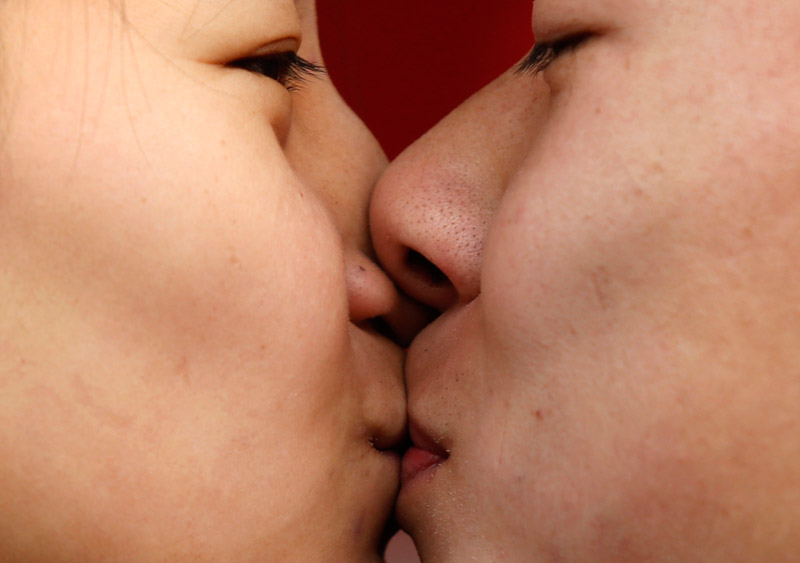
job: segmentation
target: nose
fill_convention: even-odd
[[[537,119],[546,87],[541,81],[512,71],[503,75],[463,104],[398,157],[383,176],[374,192],[371,208],[371,225],[374,246],[381,263],[399,286],[412,297],[440,311],[459,303],[468,303],[480,294],[481,255],[491,222],[509,180],[527,154],[537,129]]]
[[[421,305],[402,296],[384,271],[377,265],[368,227],[370,196],[378,178],[389,162],[372,134],[341,98],[330,80],[320,80],[296,93],[295,102],[298,111],[285,145],[285,150],[297,173],[307,185],[312,186],[327,208],[341,237],[344,250],[344,268],[350,319],[355,324],[374,327],[393,336],[401,343],[407,342],[429,319],[421,310]]]

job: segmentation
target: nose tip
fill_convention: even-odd
[[[428,308],[399,291],[383,270],[363,252],[352,248],[345,255],[345,273],[351,323],[359,325],[369,325],[378,332],[388,337],[401,346],[407,346],[418,332],[435,317]]]
[[[441,312],[458,303],[467,303],[479,295],[481,251],[495,205],[482,199],[480,190],[473,189],[468,180],[449,173],[442,178],[423,177],[406,167],[403,160],[398,160],[380,181],[373,196],[371,219],[374,246],[382,264],[400,287],[413,298]]]
[[[379,317],[394,309],[398,299],[397,293],[392,283],[376,264],[360,251],[356,250],[348,250],[345,260],[346,265],[345,274],[348,293],[348,303],[351,321],[358,324],[370,319]]]

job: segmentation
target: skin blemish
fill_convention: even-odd
[[[605,267],[599,266],[590,273],[590,280],[598,303],[602,310],[608,310],[609,304],[608,288],[609,282],[609,278]]]
[[[353,527],[353,532],[355,537],[360,538],[363,532],[364,524],[364,515],[362,512],[356,520]]]
[[[89,385],[84,377],[79,374],[75,374],[73,380],[73,389],[77,402],[82,406],[106,427],[110,427],[121,429],[129,428],[134,423],[134,417],[122,415],[118,412],[103,398],[99,397],[99,391]]]
[[[189,360],[187,356],[183,356],[179,362],[177,366],[177,373],[180,374],[180,377],[184,384],[187,385],[191,384],[191,381],[189,365]]]

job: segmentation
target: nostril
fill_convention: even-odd
[[[384,316],[371,318],[356,325],[365,330],[379,335],[393,342],[402,348],[407,348],[418,333],[438,316],[438,312],[418,302],[413,301],[406,297],[400,307]]]
[[[450,276],[422,253],[409,247],[401,247],[401,258],[399,262],[400,270],[396,280],[401,289],[414,299],[440,313],[444,311],[459,300],[457,289]]]
[[[435,287],[442,287],[450,283],[447,277],[444,273],[422,254],[410,248],[405,258],[406,267],[425,283]]]
[[[395,332],[385,318],[381,317],[376,317],[369,319],[366,323],[371,329],[378,334],[390,340],[397,342],[398,338]]]

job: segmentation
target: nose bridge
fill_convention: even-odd
[[[415,298],[441,311],[458,302],[469,302],[480,293],[481,256],[486,235],[509,178],[525,155],[535,132],[537,109],[541,103],[541,87],[529,77],[508,72],[464,103],[400,156],[390,167],[376,188],[371,209],[371,223],[374,246],[383,265],[401,288]]]
[[[348,242],[355,244],[364,252],[369,245],[367,222],[369,197],[377,179],[388,163],[386,157],[372,134],[341,98],[329,80],[319,83],[308,85],[307,90],[298,93],[287,150],[289,157],[305,184],[312,187],[318,196],[326,203],[343,238]]]
[[[294,118],[286,147],[287,154],[297,173],[303,181],[325,205],[341,237],[344,250],[344,272],[351,320],[356,323],[384,315],[396,307],[398,297],[393,284],[373,260],[374,254],[369,237],[368,220],[369,199],[374,185],[387,163],[386,157],[371,133],[340,97],[328,80],[308,85],[296,95]]]

